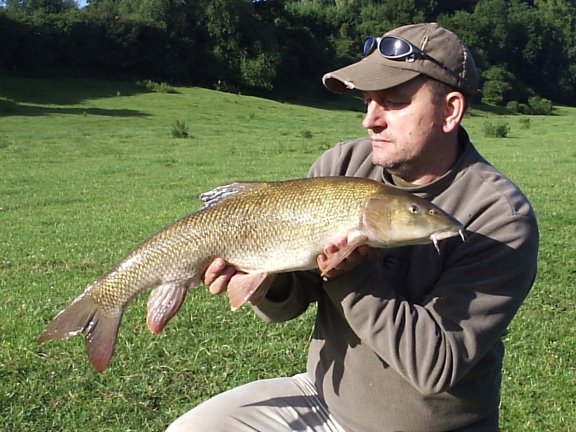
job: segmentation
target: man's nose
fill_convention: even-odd
[[[362,126],[366,129],[386,128],[385,114],[384,109],[381,105],[374,101],[370,101],[367,105],[366,112],[362,122]]]

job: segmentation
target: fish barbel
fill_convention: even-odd
[[[199,195],[205,206],[160,230],[133,250],[109,272],[92,284],[65,309],[57,315],[38,339],[39,344],[54,339],[61,339],[84,333],[89,361],[99,373],[108,366],[112,356],[123,311],[135,296],[146,289],[153,288],[148,303],[148,328],[155,333],[159,333],[178,310],[188,289],[199,285],[206,267],[217,257],[221,257],[240,271],[254,274],[253,283],[228,293],[232,309],[236,309],[249,300],[267,274],[317,268],[316,258],[326,245],[347,238],[347,245],[329,261],[324,272],[335,267],[360,245],[382,248],[418,244],[433,243],[436,247],[439,240],[459,234],[463,236],[463,227],[459,222],[426,200],[371,180],[346,177],[322,177],[273,182],[249,183],[234,183]]]

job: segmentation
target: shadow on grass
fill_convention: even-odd
[[[0,97],[20,103],[47,105],[75,105],[87,100],[120,96],[130,96],[143,93],[149,93],[149,90],[130,81],[109,81],[80,78],[62,78],[52,79],[9,76],[0,76]]]
[[[476,102],[471,104],[472,110],[469,110],[466,115],[473,117],[482,117],[486,115],[516,115],[503,106],[489,105],[482,103],[478,103]]]
[[[252,95],[276,101],[322,109],[350,111],[361,113],[365,113],[365,104],[361,92],[357,91],[353,91],[345,94],[335,94],[326,89],[321,82],[316,84],[308,83],[304,83],[298,88],[277,89],[272,92],[257,92]],[[471,106],[472,110],[469,110],[466,115],[473,117],[479,117],[497,115],[516,115],[503,106],[490,105],[479,102],[473,102]],[[518,113],[519,116],[523,115]]]
[[[58,114],[81,115],[81,116],[92,115],[116,117],[145,117],[150,115],[139,110],[123,109],[73,108],[50,107],[28,104],[23,104],[10,100],[4,100],[0,99],[0,117],[15,116],[41,116],[53,114]]]

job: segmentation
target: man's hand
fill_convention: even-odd
[[[237,274],[242,274],[236,270],[233,266],[229,265],[223,258],[216,258],[207,268],[204,274],[203,281],[204,285],[208,286],[210,292],[214,295],[219,295],[226,291],[227,291],[228,285],[233,276]]]
[[[204,274],[203,283],[208,286],[210,293],[217,295],[227,292],[231,306],[233,310],[237,309],[247,301],[254,305],[260,303],[267,293],[276,277],[276,275],[270,275],[264,272],[254,273],[247,273],[239,271],[229,264],[222,258],[216,258],[208,267]]]

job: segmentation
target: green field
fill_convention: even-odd
[[[283,325],[270,325],[259,321],[247,307],[230,313],[225,298],[208,297],[204,288],[192,292],[179,313],[160,336],[150,335],[145,325],[145,296],[141,296],[126,312],[112,364],[102,375],[94,372],[86,359],[82,337],[38,346],[34,340],[58,311],[133,247],[162,226],[198,208],[197,194],[220,184],[238,180],[270,180],[305,176],[309,165],[325,149],[339,141],[363,135],[359,102],[353,99],[332,99],[328,102],[288,103],[197,88],[177,88],[174,94],[148,92],[132,83],[79,80],[47,80],[0,77],[0,431],[158,431],[186,410],[211,395],[249,380],[303,372],[314,311]],[[503,431],[570,431],[576,423],[575,325],[576,295],[576,200],[574,190],[576,183],[576,108],[558,108],[551,117],[531,116],[528,129],[520,116],[499,116],[486,110],[472,110],[464,122],[478,148],[524,190],[534,205],[539,218],[542,242],[537,283],[506,336],[506,353],[501,426]],[[488,121],[507,121],[511,129],[507,138],[484,138],[483,125]],[[175,121],[186,123],[190,137],[181,139],[171,137]]]

